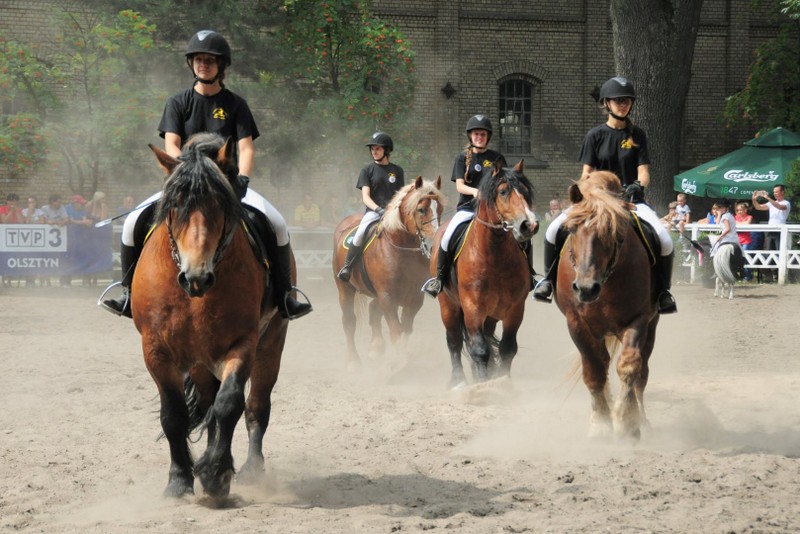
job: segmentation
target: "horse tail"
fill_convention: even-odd
[[[485,339],[489,349],[489,367],[492,368],[492,366],[499,365],[499,345],[500,341],[494,333],[490,335],[483,334]],[[471,339],[468,330],[464,321],[463,310],[459,314],[460,319],[459,319],[462,338],[464,342],[462,346],[462,355],[468,358],[471,358],[470,354],[471,350]]]
[[[197,388],[187,373],[184,379],[184,398],[188,411],[188,417],[189,421],[187,437],[189,442],[196,443],[200,440],[207,425],[211,413],[210,409],[207,414],[201,408],[198,397]],[[199,428],[200,433],[197,438],[193,440],[188,437]],[[157,435],[157,440],[164,439],[165,435],[163,430]]]
[[[734,245],[723,245],[718,249],[713,258],[713,262],[715,273],[720,280],[725,283],[734,283],[736,280],[735,270],[732,265],[732,261],[734,256]]]
[[[195,385],[188,374],[184,379],[184,396],[189,415],[189,433],[200,427],[204,420],[206,415],[200,407],[197,390]]]

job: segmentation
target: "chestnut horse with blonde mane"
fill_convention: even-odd
[[[530,289],[531,274],[523,247],[537,230],[538,223],[531,207],[533,200],[533,187],[523,172],[524,166],[522,160],[513,168],[498,168],[489,176],[485,176],[480,183],[475,214],[452,269],[456,276],[449,276],[451,281],[438,295],[442,320],[446,330],[446,339],[451,358],[452,371],[448,387],[456,388],[467,384],[461,361],[463,345],[465,341],[472,363],[473,378],[477,381],[485,381],[494,376],[508,376],[518,348],[516,335],[524,317],[525,302]],[[437,257],[444,232],[444,227],[437,236],[434,256],[431,260],[430,273],[436,277]],[[498,343],[494,336],[497,323],[502,323],[502,337]]]
[[[439,220],[444,206],[441,191],[441,176],[434,183],[418,176],[414,182],[399,189],[387,206],[374,237],[368,237],[360,260],[355,264],[350,281],[342,281],[336,275],[344,263],[347,252],[344,241],[360,221],[362,214],[354,214],[341,221],[334,233],[334,244],[332,266],[342,312],[342,321],[347,343],[347,360],[349,365],[359,365],[360,359],[355,343],[356,317],[354,308],[356,294],[360,293],[372,298],[369,307],[369,320],[372,331],[370,350],[371,355],[383,354],[385,348],[381,327],[381,317],[385,318],[389,331],[390,341],[394,347],[412,333],[414,319],[423,304],[423,295],[418,289],[427,277],[428,263],[432,240],[439,227]],[[402,315],[397,314],[402,307]]]
[[[145,364],[158,389],[161,402],[160,418],[163,432],[169,442],[171,462],[165,495],[177,497],[194,493],[194,477],[198,476],[205,492],[216,499],[228,496],[234,468],[231,446],[234,429],[244,411],[249,438],[248,456],[238,479],[251,481],[263,475],[262,441],[270,418],[270,396],[277,379],[288,322],[278,313],[275,298],[268,285],[267,270],[254,252],[243,224],[244,209],[231,184],[237,173],[233,143],[215,134],[198,134],[189,139],[178,159],[151,145],[159,163],[168,175],[158,206],[155,227],[145,244],[132,282],[132,316],[141,337]],[[208,434],[206,450],[197,462],[193,461],[188,441],[192,429],[203,425]],[[245,400],[245,385],[249,379],[250,389]]]
[[[556,297],[558,307],[566,317],[569,332],[581,356],[583,380],[591,395],[591,435],[604,435],[612,433],[638,439],[641,426],[646,424],[644,393],[649,374],[648,362],[654,346],[659,318],[656,301],[656,287],[651,275],[651,265],[654,259],[635,229],[631,212],[634,207],[620,197],[621,186],[618,178],[610,172],[597,171],[570,187],[570,199],[573,204],[562,227],[570,233],[561,252],[565,259],[559,263]],[[608,371],[611,359],[609,349],[618,354],[616,368],[620,381],[620,389],[612,411],[610,406],[611,398],[608,389]]]

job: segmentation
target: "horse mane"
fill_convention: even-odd
[[[495,206],[497,190],[498,186],[504,181],[508,183],[514,190],[520,191],[528,204],[533,205],[534,188],[532,184],[523,172],[511,167],[505,167],[485,177],[481,181],[479,187],[479,198],[487,202],[490,207]]]
[[[414,182],[403,187],[396,192],[387,206],[382,222],[383,228],[387,231],[408,231],[403,221],[404,217],[409,215],[413,216],[413,212],[420,201],[424,198],[430,196],[441,200],[441,191],[437,189],[432,181],[422,180],[422,187],[416,188]],[[401,214],[401,207],[403,211]]]
[[[210,228],[214,229],[215,221],[214,214],[221,211],[226,227],[234,223],[244,215],[241,203],[234,193],[229,179],[238,172],[234,158],[228,158],[223,162],[218,162],[216,158],[226,143],[226,139],[217,134],[201,133],[193,136],[184,144],[178,165],[174,168],[172,174],[166,179],[162,196],[159,202],[156,217],[156,224],[162,224],[170,213],[173,233],[179,235],[186,226],[192,213],[199,210],[207,220]],[[222,163],[224,168],[219,168]]]
[[[620,196],[621,184],[616,175],[607,171],[596,171],[572,186],[578,188],[574,202],[562,226],[571,232],[582,225],[595,229],[596,237],[604,244],[608,246],[622,239],[630,221],[629,205]]]

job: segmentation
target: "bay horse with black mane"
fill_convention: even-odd
[[[177,497],[194,493],[194,476],[198,477],[206,494],[219,499],[229,494],[234,468],[231,446],[234,429],[244,411],[249,438],[248,457],[239,474],[239,480],[253,480],[263,473],[262,441],[270,418],[270,396],[277,379],[288,323],[277,311],[276,298],[268,286],[268,273],[251,246],[243,221],[245,212],[231,185],[237,174],[233,143],[215,134],[199,134],[189,139],[178,159],[151,145],[161,167],[168,175],[157,210],[155,227],[145,244],[132,283],[132,316],[141,336],[145,364],[157,386],[161,403],[160,418],[163,432],[169,442],[171,462],[165,495]],[[203,424],[208,434],[207,449],[195,464],[188,443],[191,430]],[[251,385],[246,401],[244,391],[248,379]]]
[[[530,290],[531,275],[523,247],[536,231],[538,223],[531,207],[533,200],[533,186],[524,174],[524,166],[521,160],[515,167],[498,169],[481,180],[475,214],[454,263],[450,281],[438,295],[441,315],[446,331],[446,339],[451,359],[452,370],[449,388],[464,386],[466,382],[461,360],[461,354],[465,341],[472,361],[473,379],[484,382],[491,377],[509,375],[512,361],[518,349],[516,335],[524,317],[525,301]],[[435,248],[436,252],[430,263],[430,274],[435,276],[440,243],[444,232],[444,227],[437,235]],[[498,345],[494,336],[497,323],[502,323],[502,336]]]
[[[620,197],[621,187],[619,179],[611,172],[597,171],[570,187],[570,199],[573,204],[562,227],[569,235],[561,252],[565,259],[559,263],[556,296],[557,305],[566,317],[569,333],[581,356],[583,380],[591,395],[592,414],[590,435],[599,436],[612,434],[638,439],[646,418],[644,406],[644,392],[649,376],[649,359],[654,346],[659,318],[656,299],[657,286],[651,275],[651,266],[655,261],[656,255],[637,234],[632,213],[633,206]],[[616,368],[620,381],[620,389],[612,410],[608,382],[608,371],[612,356],[609,351],[617,354]]]
[[[418,176],[414,182],[401,188],[390,201],[375,233],[368,237],[359,264],[354,268],[349,282],[342,281],[336,275],[344,263],[347,251],[345,242],[359,222],[362,215],[354,214],[341,221],[335,230],[332,266],[342,312],[342,321],[347,343],[347,360],[350,365],[360,364],[360,358],[355,343],[356,316],[354,308],[356,294],[360,293],[372,298],[369,307],[369,320],[372,331],[370,353],[376,355],[384,352],[384,341],[381,329],[381,317],[385,318],[389,331],[390,342],[395,346],[412,333],[414,319],[423,304],[423,296],[418,289],[427,277],[428,259],[433,238],[439,227],[439,219],[443,210],[443,198],[440,190],[441,176],[434,183]],[[402,307],[402,315],[397,314]]]

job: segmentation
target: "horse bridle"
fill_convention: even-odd
[[[612,273],[619,259],[622,246],[624,242],[624,238],[621,240],[615,240],[614,247],[611,259],[601,277],[600,284],[604,284],[608,279]],[[570,245],[570,262],[574,270],[577,272],[574,248]]]
[[[237,228],[238,224],[232,224],[226,233],[227,223],[223,227],[223,233],[224,237],[218,244],[212,259],[212,265],[216,265],[220,260],[223,254],[233,240],[234,233]],[[180,256],[177,244],[169,221],[170,217],[168,214],[165,222],[168,234],[169,240],[171,257],[180,271],[181,265]]]
[[[437,217],[422,222],[421,226],[417,224],[415,218],[415,230],[416,236],[419,241],[419,247],[415,248],[399,246],[391,242],[388,238],[387,242],[395,248],[399,250],[419,250],[426,258],[430,259],[432,252],[432,247],[426,244],[424,237],[423,237],[421,228],[433,222]],[[431,194],[420,198],[420,202],[424,199],[429,199],[433,200],[439,198],[435,195]],[[419,202],[417,204],[418,207]]]
[[[497,218],[501,222],[497,223],[494,223],[490,221],[485,221],[479,217],[476,209],[474,219],[485,226],[492,229],[499,230],[503,230],[505,233],[513,229],[512,225],[505,219],[495,203],[493,205]],[[518,190],[510,186],[514,192]],[[503,182],[508,183],[507,180],[503,179]]]

